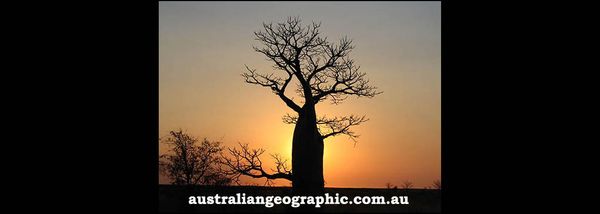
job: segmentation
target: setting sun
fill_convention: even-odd
[[[161,2],[159,26],[159,131],[162,138],[171,131],[181,129],[197,137],[222,142],[224,147],[231,148],[241,144],[248,144],[250,148],[261,148],[266,151],[261,157],[265,170],[270,171],[277,166],[270,154],[280,154],[292,167],[292,144],[294,137],[294,124],[284,124],[283,115],[296,113],[268,88],[248,84],[241,74],[247,71],[246,65],[259,72],[267,74],[281,72],[274,69],[273,63],[251,47],[262,45],[254,39],[254,32],[264,29],[262,23],[279,22],[290,16],[301,15],[303,25],[313,22],[321,23],[321,33],[334,43],[347,35],[356,47],[350,54],[371,85],[378,87],[376,96],[350,97],[339,104],[332,104],[330,99],[315,104],[316,116],[339,117],[349,115],[365,116],[369,120],[350,129],[358,136],[355,141],[343,134],[324,139],[323,172],[326,187],[363,187],[384,188],[387,183],[399,184],[409,180],[419,187],[428,187],[441,178],[441,10],[439,2],[393,2],[368,5],[357,3],[345,3],[342,11],[340,3],[322,2],[322,6],[316,9],[304,2],[285,4],[261,2],[242,6],[228,2]],[[293,92],[298,82],[291,82],[288,90],[284,94],[300,105],[302,98]],[[241,183],[263,185],[266,180],[242,177]],[[273,183],[278,186],[291,186],[290,181],[276,178]],[[160,176],[160,183],[169,183],[165,177]],[[161,144],[159,153],[164,153],[167,148]]]

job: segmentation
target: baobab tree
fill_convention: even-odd
[[[322,192],[324,188],[323,165],[324,139],[344,134],[354,140],[358,137],[350,128],[368,120],[365,116],[317,117],[316,105],[328,100],[333,104],[339,104],[350,96],[365,97],[373,97],[380,93],[377,88],[370,85],[365,73],[359,71],[360,67],[348,56],[354,48],[353,41],[344,36],[336,42],[331,42],[321,35],[320,30],[321,24],[313,22],[303,26],[299,17],[288,17],[285,21],[276,24],[268,23],[263,23],[263,29],[254,33],[255,39],[262,45],[253,47],[255,51],[265,56],[267,60],[273,63],[274,73],[268,73],[260,72],[245,65],[247,72],[242,74],[246,83],[252,84],[268,88],[288,106],[295,113],[284,115],[283,122],[295,125],[292,144],[292,166],[291,170],[284,169],[285,164],[278,158],[278,166],[275,173],[270,174],[263,170],[259,156],[265,150],[250,150],[247,146],[230,152],[237,159],[229,159],[229,164],[236,173],[258,178],[279,178],[291,180],[293,190],[302,193],[313,193]],[[286,93],[293,80],[296,86],[295,91],[301,99],[300,104],[290,98]]]

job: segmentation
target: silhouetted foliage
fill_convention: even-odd
[[[167,143],[170,147],[170,153],[161,155],[159,161],[160,171],[171,179],[171,183],[175,185],[227,185],[231,183],[231,179],[221,172],[220,162],[221,162],[219,154],[222,151],[221,142],[213,142],[203,139],[198,146],[198,139],[187,134],[180,130],[178,131],[171,131],[165,139],[161,139],[161,143]]]

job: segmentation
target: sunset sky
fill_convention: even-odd
[[[412,181],[416,187],[431,186],[433,182],[441,177],[441,2],[159,2],[159,134],[166,137],[169,130],[182,129],[195,136],[223,142],[225,146],[235,146],[238,142],[247,143],[252,147],[267,149],[263,159],[268,170],[274,166],[268,153],[278,153],[291,160],[291,142],[294,126],[282,123],[282,116],[293,111],[268,89],[245,83],[241,73],[245,72],[245,64],[263,73],[273,73],[270,63],[262,55],[253,51],[252,45],[260,45],[253,39],[253,32],[262,29],[262,22],[281,22],[289,16],[299,16],[305,25],[313,21],[322,23],[320,32],[332,42],[345,35],[354,40],[355,47],[351,55],[374,86],[384,93],[372,98],[351,97],[339,106],[324,102],[317,105],[317,114],[330,116],[355,114],[367,116],[370,120],[353,129],[360,135],[356,144],[345,135],[325,140],[324,171],[326,187],[368,187],[383,188],[388,182],[400,186],[404,180]],[[245,183],[263,184],[264,180],[244,179]],[[277,185],[289,185],[290,181],[280,180]],[[167,183],[166,179],[160,176],[160,183]],[[166,151],[164,145],[160,145],[160,152]]]

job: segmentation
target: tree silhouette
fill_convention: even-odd
[[[171,180],[172,184],[177,185],[225,185],[230,183],[231,179],[221,172],[220,165],[221,162],[219,154],[222,151],[221,142],[212,142],[205,139],[198,146],[198,139],[187,134],[181,130],[177,131],[171,131],[167,137],[161,141],[171,146],[169,154],[164,154],[160,156],[159,165],[162,173],[168,176]]]
[[[404,181],[402,184],[402,188],[405,189],[409,189],[413,187],[413,183],[409,181]]]
[[[255,51],[263,55],[274,64],[275,73],[260,73],[246,66],[247,72],[242,74],[246,83],[253,84],[268,88],[286,104],[295,114],[283,116],[284,123],[295,124],[292,146],[292,165],[293,173],[289,176],[280,176],[275,178],[284,178],[292,181],[293,190],[302,193],[317,193],[322,192],[324,187],[323,166],[324,139],[340,135],[346,135],[355,140],[358,136],[349,129],[368,120],[363,116],[349,116],[329,118],[317,116],[315,108],[317,104],[329,99],[334,104],[339,104],[350,96],[365,97],[373,97],[381,92],[377,91],[376,87],[370,86],[365,73],[359,71],[360,67],[348,56],[354,48],[351,40],[346,37],[341,38],[337,43],[328,41],[326,37],[322,37],[320,33],[320,23],[314,23],[303,26],[299,17],[289,17],[284,22],[275,24],[270,24],[263,23],[263,30],[254,33],[255,39],[261,43],[262,47],[254,47]],[[302,98],[300,105],[286,95],[289,85],[293,80],[296,84],[295,92]],[[237,171],[256,170],[261,168],[254,165],[261,162],[250,162],[252,167],[237,168]],[[259,174],[240,173],[254,177],[271,177],[259,169]],[[243,152],[237,155],[247,155]],[[254,154],[251,153],[250,161]]]

